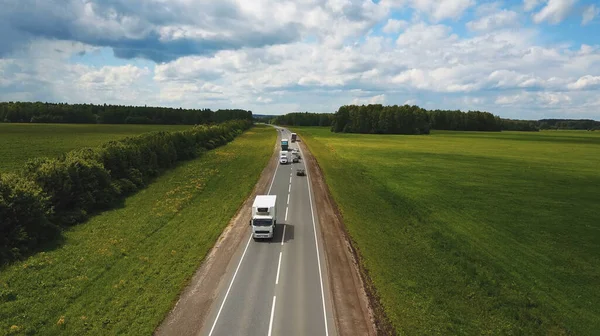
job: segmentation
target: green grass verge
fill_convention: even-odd
[[[342,213],[346,227],[360,252],[391,323],[401,335],[535,335],[558,334],[595,335],[600,328],[600,132],[554,131],[531,133],[434,132],[428,136],[414,136],[335,134],[324,128],[298,128],[293,128],[307,144],[324,171],[327,183]]]
[[[0,172],[14,171],[22,166],[27,160],[37,157],[54,157],[74,149],[85,147],[95,147],[112,140],[117,140],[125,137],[153,131],[175,131],[190,128],[190,125],[107,125],[101,124],[97,125],[87,124],[26,124],[0,123],[0,141],[3,145],[0,149]]]
[[[271,155],[276,137],[275,129],[265,126],[256,126],[226,145],[209,152],[198,159],[185,163],[166,173],[145,189],[127,199],[123,208],[105,212],[66,232],[64,244],[56,249],[35,255],[22,262],[16,263],[0,271],[0,333],[57,335],[61,334],[80,335],[150,335],[169,311],[183,288],[229,221],[252,190]]]

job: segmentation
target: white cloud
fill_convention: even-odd
[[[500,28],[517,25],[518,23],[518,15],[516,12],[504,9],[498,12],[491,14],[485,16],[477,20],[471,21],[467,23],[467,27],[472,30],[481,31],[487,31]]]
[[[259,96],[260,97],[257,97],[256,101],[260,103],[271,103],[273,100],[271,98]]]
[[[600,15],[600,8],[598,8],[593,4],[585,8],[583,13],[582,20],[582,25],[586,25],[590,23],[599,13]]]
[[[146,67],[141,69],[132,65],[126,65],[124,66],[105,66],[97,70],[88,71],[80,76],[79,81],[82,85],[98,86],[98,85],[114,87],[126,86],[130,85],[142,76],[150,73]]]
[[[16,54],[0,54],[0,101],[13,99],[176,106],[202,108],[245,108],[264,113],[280,113],[288,111],[314,111],[333,112],[341,105],[350,103],[418,104],[427,108],[478,109],[513,117],[560,116],[575,112],[581,117],[600,117],[597,103],[599,94],[600,45],[546,44],[546,34],[540,27],[513,29],[523,14],[514,12],[515,6],[504,8],[501,2],[488,2],[476,7],[474,21],[467,23],[468,36],[460,36],[461,29],[438,21],[461,17],[472,1],[384,0],[376,4],[369,0],[309,0],[280,2],[261,0],[236,4],[232,2],[211,6],[209,1],[173,0],[164,7],[176,5],[173,13],[181,16],[160,24],[152,24],[153,32],[161,32],[162,40],[183,43],[188,39],[236,39],[243,30],[277,35],[277,29],[299,32],[299,38],[264,45],[260,43],[215,50],[209,53],[196,53],[156,63],[132,59],[128,65],[122,60],[109,59],[111,65],[102,66],[103,58],[92,56],[99,48],[78,42],[37,39]],[[117,19],[110,15],[103,16],[97,32],[108,31],[132,37],[143,35],[145,26],[134,20],[123,21],[127,14]],[[562,17],[553,1],[541,2],[530,9],[546,23]],[[419,20],[408,22],[391,18],[389,14],[403,6],[417,8]],[[73,63],[74,55],[85,51],[96,66]],[[111,48],[103,48],[101,55],[111,54]],[[381,27],[386,34],[379,36],[375,27]],[[153,6],[131,9],[144,12]],[[438,13],[437,3],[448,11]],[[234,12],[220,12],[229,5]],[[241,19],[231,21],[228,15]],[[162,12],[157,19],[166,19]]]
[[[504,105],[525,104],[534,104],[549,107],[555,106],[561,103],[565,103],[568,105],[572,102],[572,98],[568,94],[561,92],[523,92],[518,94],[506,96],[499,96],[495,101],[496,104]]]
[[[407,22],[403,20],[389,19],[388,20],[382,31],[389,34],[392,33],[397,33],[408,26],[408,22]]]
[[[160,88],[159,98],[166,102],[175,102],[184,101],[189,99],[193,99],[201,101],[222,101],[220,100],[230,101],[230,97],[224,95],[222,87],[209,83],[205,83],[201,84],[197,83],[165,83]]]
[[[354,98],[351,102],[351,104],[358,105],[379,104],[384,104],[386,100],[385,94],[381,94],[375,96],[363,98]]]
[[[542,0],[524,0],[524,10],[528,12],[531,11],[536,8],[544,1]]]
[[[586,75],[587,76],[580,77],[576,82],[568,84],[568,88],[571,89],[576,90],[594,88],[600,88],[600,76],[596,76]]]
[[[552,24],[557,24],[563,21],[571,11],[573,7],[577,0],[548,0],[546,6],[532,16],[535,23],[540,23],[546,21]]]
[[[412,6],[418,10],[429,15],[434,21],[440,21],[446,19],[457,19],[461,17],[465,10],[474,5],[475,5],[475,0],[411,0]]]
[[[451,28],[447,26],[439,24],[437,25],[427,25],[424,23],[418,23],[407,28],[404,33],[399,36],[396,41],[397,45],[402,46],[413,46],[418,45],[429,46],[433,46],[439,43],[445,43],[450,40],[457,40],[457,36],[451,33]]]

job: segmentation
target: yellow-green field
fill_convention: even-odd
[[[112,140],[117,140],[125,137],[153,131],[175,131],[190,128],[190,125],[131,125],[79,124],[28,124],[0,123],[0,159],[0,172],[12,171],[22,166],[27,160],[37,157],[55,157],[71,150],[83,147],[95,147]]]
[[[335,134],[325,128],[297,128],[292,128],[305,141],[324,171],[327,183],[342,213],[345,224],[361,254],[389,318],[400,335],[596,335],[600,329],[600,132],[554,131],[531,133],[434,132],[425,136]]]
[[[167,172],[146,188],[128,198],[122,208],[105,212],[66,232],[61,246],[13,264],[0,270],[0,333],[52,335],[150,335],[172,307],[180,291],[197,268],[224,228],[253,188],[272,153],[277,134],[272,127],[257,126],[244,133],[228,144],[208,152],[199,158],[185,163]]]

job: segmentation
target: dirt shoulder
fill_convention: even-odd
[[[277,167],[277,151],[274,150],[271,158],[267,166],[262,172],[258,182],[249,196],[229,223],[182,293],[174,307],[155,331],[153,335],[196,335],[202,328],[212,305],[217,296],[221,281],[224,277],[228,265],[239,246],[249,235],[249,228],[247,224],[250,220],[251,206],[256,194],[266,194]]]
[[[329,275],[329,282],[332,293],[334,315],[339,335],[362,335],[390,334],[386,327],[381,328],[377,322],[378,302],[366,284],[371,283],[358,262],[359,258],[344,227],[341,215],[330,193],[320,166],[305,144],[301,140],[300,145],[304,154],[304,161],[308,168],[317,211]]]

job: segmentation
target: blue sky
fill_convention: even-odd
[[[279,114],[295,111],[335,112],[340,105],[371,103],[394,104],[414,104],[430,109],[484,110],[508,118],[531,119],[559,117],[600,119],[600,2],[589,0],[522,0],[500,1],[452,0],[301,0],[293,1],[257,0],[198,1],[180,0],[151,0],[140,2],[125,0],[22,0],[3,4],[0,10],[0,100],[104,103],[199,108],[245,108],[261,114]]]

